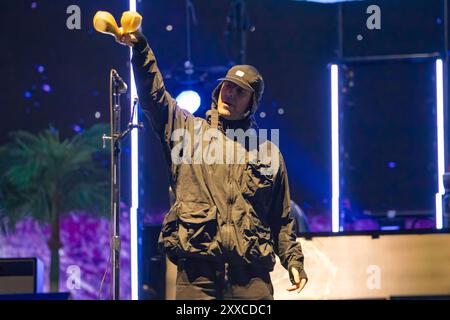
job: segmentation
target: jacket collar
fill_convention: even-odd
[[[213,125],[213,121],[212,121],[214,112],[215,113],[217,113],[217,128],[218,128],[225,133],[227,129],[232,129],[234,130],[241,129],[245,131],[250,128],[252,127],[252,123],[249,117],[241,120],[228,120],[224,118],[218,114],[217,106],[213,103],[210,110],[206,113],[206,118],[208,122],[212,127]]]

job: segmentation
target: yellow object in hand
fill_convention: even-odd
[[[122,33],[117,24],[115,19],[109,12],[103,11],[98,11],[95,15],[93,21],[94,27],[96,31],[107,34],[110,34],[119,39],[122,34]]]
[[[95,15],[93,21],[94,27],[96,31],[114,36],[117,40],[123,35],[128,33],[132,33],[139,29],[142,21],[142,17],[139,13],[135,12],[127,11],[123,13],[121,20],[121,28],[119,28],[114,17],[109,12],[103,11],[98,11]]]
[[[122,14],[121,21],[121,25],[123,33],[123,34],[132,33],[139,29],[141,25],[142,20],[142,16],[139,13],[130,11],[127,11]]]

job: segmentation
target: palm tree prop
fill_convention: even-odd
[[[8,225],[14,226],[18,220],[25,216],[32,216],[41,223],[51,223],[51,236],[47,243],[51,253],[50,280],[50,291],[59,292],[59,250],[63,245],[60,240],[60,216],[74,210],[87,210],[93,214],[108,215],[109,211],[110,187],[108,161],[109,150],[102,149],[101,137],[103,133],[109,131],[109,126],[102,124],[97,124],[70,139],[61,140],[58,131],[52,128],[35,135],[24,131],[18,131],[11,134],[12,142],[0,148],[0,210],[8,220]]]

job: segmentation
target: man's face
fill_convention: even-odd
[[[230,81],[224,81],[221,87],[219,95],[218,106],[218,113],[224,118],[228,120],[240,120],[246,117],[246,113],[251,106],[249,105],[252,101],[252,91],[244,89]]]

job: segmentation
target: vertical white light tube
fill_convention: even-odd
[[[436,106],[437,128],[437,142],[438,180],[438,191],[436,195],[436,229],[442,229],[443,225],[443,211],[442,202],[443,196],[445,192],[443,181],[443,177],[445,170],[445,156],[444,133],[444,98],[443,89],[444,85],[443,72],[443,63],[442,59],[436,59]]]
[[[138,172],[139,168],[138,157],[138,130],[134,128],[131,132],[131,197],[130,220],[130,233],[131,267],[131,300],[138,300],[138,283],[139,279],[138,268],[138,221],[139,193],[139,187]],[[130,68],[131,100],[131,112],[133,112],[133,106],[137,93],[133,69],[131,63],[132,53],[132,49],[130,49]],[[136,0],[130,0],[129,6],[131,11],[136,11]],[[133,124],[138,124],[138,111],[136,106],[134,111]]]
[[[331,67],[331,125],[332,157],[332,232],[339,232],[340,228],[339,223],[339,200],[340,196],[339,179],[339,131],[339,76],[338,72],[339,70],[337,65],[333,64]]]

